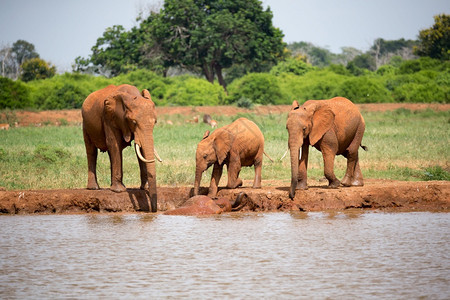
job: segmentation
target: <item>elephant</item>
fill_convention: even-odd
[[[227,199],[222,197],[215,199],[204,195],[200,195],[194,196],[187,200],[188,204],[182,207],[171,210],[164,212],[165,215],[205,215],[220,214],[224,212],[238,211],[244,207],[247,201],[242,201],[243,198],[247,199],[247,195],[242,192],[237,196],[236,201],[231,201]]]
[[[287,120],[286,126],[289,135],[288,140],[291,162],[291,183],[289,193],[290,199],[294,198],[296,189],[307,189],[307,169],[309,149],[310,144],[322,153],[324,164],[324,173],[330,188],[336,188],[340,186],[363,186],[363,177],[359,165],[358,150],[360,146],[367,151],[367,147],[361,145],[365,129],[365,122],[356,105],[346,98],[336,97],[328,100],[308,100],[300,107],[297,101],[293,101]],[[336,177],[334,173],[334,161],[336,155],[343,155],[347,160],[347,167],[345,175],[341,182]]]
[[[208,196],[213,197],[217,194],[218,186],[222,174],[223,166],[226,165],[228,172],[228,179],[227,188],[235,188],[242,185],[242,180],[238,178],[242,166],[250,166],[254,165],[255,173],[253,188],[261,188],[261,175],[264,147],[264,137],[257,125],[253,122],[245,118],[240,118],[230,124],[217,129],[210,134],[209,130],[206,131],[196,150],[196,164],[194,190],[194,195],[198,195],[202,174],[206,170],[212,165],[214,165],[209,189]]]
[[[107,151],[110,159],[111,177],[111,190],[115,192],[125,192],[126,188],[122,181],[123,177],[122,162],[122,152],[124,148],[131,145],[133,139],[140,169],[141,188],[148,191],[151,199],[152,211],[156,211],[157,194],[156,189],[156,172],[154,155],[159,159],[154,149],[153,129],[157,121],[157,117],[154,103],[151,99],[150,93],[144,89],[141,93],[136,87],[126,84],[117,86],[111,85],[90,94],[85,100],[82,107],[83,133],[88,163],[88,178],[87,189],[95,190],[100,188],[97,181],[96,169],[98,149],[103,152]]]

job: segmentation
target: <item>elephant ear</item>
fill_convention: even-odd
[[[142,95],[144,98],[149,99],[151,100],[151,96],[148,90],[147,89],[143,89],[145,90],[142,90]]]
[[[123,137],[126,142],[130,142],[131,138],[131,132],[127,124],[126,125],[125,114],[126,114],[124,102],[124,97],[128,97],[124,93],[118,92],[120,93],[115,93],[106,98],[104,102],[104,110],[107,122],[108,122],[114,127],[119,129],[122,133]]]
[[[216,134],[213,144],[213,145],[217,158],[219,164],[222,164],[223,162],[226,158],[231,149],[232,144],[234,139],[233,138],[232,133],[227,130],[222,130]]]
[[[311,132],[309,135],[310,144],[313,145],[317,143],[323,136],[327,131],[331,129],[334,123],[335,118],[334,114],[328,105],[324,105],[314,112],[312,119],[312,127]]]
[[[208,137],[209,137],[210,133],[210,131],[208,130],[206,130],[203,136],[202,140]]]
[[[291,110],[295,110],[299,108],[299,104],[297,100],[294,100],[291,107]]]

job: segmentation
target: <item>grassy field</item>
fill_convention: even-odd
[[[423,111],[412,111],[401,109],[391,112],[362,112],[366,122],[366,132],[362,143],[369,147],[369,152],[360,150],[360,164],[365,178],[393,179],[398,180],[450,180],[450,111],[438,112],[429,110]],[[84,188],[87,180],[87,166],[81,126],[45,126],[13,128],[7,131],[0,131],[0,187],[10,190],[17,189],[37,189]],[[157,180],[159,185],[193,185],[195,165],[195,150],[206,129],[210,129],[205,123],[191,124],[184,122],[188,116],[175,115],[159,116],[159,122],[154,131],[155,145],[164,162],[157,164]],[[239,117],[245,116],[257,123],[265,137],[265,151],[273,158],[274,162],[265,159],[263,166],[263,180],[275,180],[290,185],[290,166],[289,155],[280,160],[287,149],[287,132],[285,128],[287,114],[257,115],[248,114],[229,117],[216,117],[220,124],[226,124]],[[130,147],[124,150],[124,183],[129,187],[139,186],[139,171],[134,150]],[[321,153],[311,148],[308,175],[311,179],[319,179],[323,177],[323,163]],[[98,175],[100,187],[109,187],[110,181],[109,161],[107,153],[100,153],[98,165]],[[345,172],[346,160],[340,156],[336,158],[335,173],[341,179]],[[240,175],[243,179],[252,180],[254,175],[253,168],[243,168]],[[202,182],[203,187],[208,185],[212,168],[205,173]],[[221,185],[225,184],[226,172],[223,173]],[[175,125],[165,124],[170,119]]]

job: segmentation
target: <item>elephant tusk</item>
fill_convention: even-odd
[[[151,163],[155,162],[154,158],[153,160],[149,160],[145,159],[141,153],[140,148],[140,147],[136,142],[135,144],[135,148],[137,155],[141,161],[145,162],[146,163]]]
[[[301,160],[302,154],[302,147],[300,147],[299,150],[299,160]]]
[[[154,149],[154,154],[155,156],[159,162],[163,162],[163,161],[158,154],[155,148]]]
[[[289,149],[290,148],[288,148],[280,159],[280,161],[283,160],[287,153]]]

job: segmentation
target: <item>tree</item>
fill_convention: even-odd
[[[450,60],[450,15],[441,14],[434,17],[435,22],[433,26],[430,28],[419,31],[419,45],[414,48],[416,54],[420,56],[426,56],[443,60]]]
[[[417,43],[417,41],[401,39],[397,40],[386,40],[379,38],[374,41],[374,45],[370,48],[369,53],[374,57],[376,68],[377,69],[382,65],[388,64],[393,56],[399,56],[406,60],[414,58],[413,52],[413,48]]]
[[[4,77],[12,78],[16,78],[15,63],[15,61],[12,54],[12,49],[10,46],[6,46],[1,49],[0,50],[1,70],[1,76]]]
[[[353,65],[357,67],[358,68],[371,70],[369,71],[375,71],[376,69],[375,60],[369,53],[365,53],[357,56],[350,62],[349,62],[348,66],[351,65]]]
[[[13,44],[12,49],[12,53],[14,53],[16,61],[19,66],[21,65],[27,60],[34,58],[39,58],[39,54],[35,51],[35,46],[32,44],[24,40],[18,40]]]
[[[154,45],[158,47],[165,55],[165,59],[174,65],[178,65],[195,72],[201,72],[209,82],[214,82],[216,75],[220,84],[226,89],[226,85],[223,75],[223,70],[242,63],[252,69],[265,64],[273,64],[283,56],[284,43],[282,41],[283,36],[282,31],[272,26],[272,13],[269,8],[264,11],[260,0],[189,0],[185,1],[167,0],[159,14],[155,15],[151,23],[151,35],[155,41]]]
[[[90,71],[101,74],[106,75],[116,76],[121,73],[124,73],[135,68],[137,47],[129,37],[129,32],[125,31],[124,27],[120,25],[115,25],[106,29],[102,37],[98,38],[96,44],[91,48],[92,53],[88,59],[77,57],[75,61],[74,71],[88,72]]]
[[[140,68],[144,68],[152,70],[158,73],[163,73],[161,51],[155,46],[149,34],[149,26],[155,14],[152,13],[146,20],[137,19],[141,22],[138,27],[133,27],[130,31],[126,31],[122,25],[115,25],[106,29],[102,37],[98,38],[96,44],[91,48],[92,52],[89,58],[77,57],[72,68],[74,72],[100,74],[108,76],[115,76]]]
[[[1,71],[1,75],[13,79],[18,79],[20,72],[20,67],[26,60],[34,58],[39,58],[39,54],[35,50],[35,46],[32,44],[24,40],[18,40],[11,46],[6,46],[1,49],[0,48]]]
[[[51,65],[45,61],[39,58],[33,58],[25,61],[21,66],[22,70],[21,79],[26,82],[37,79],[42,79],[49,78],[55,75],[56,71],[56,67]]]

